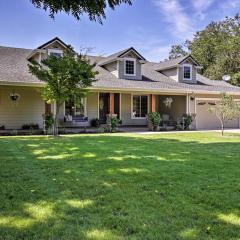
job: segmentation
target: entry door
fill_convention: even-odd
[[[106,123],[106,115],[109,114],[109,93],[100,93],[99,96],[99,119],[101,123]]]

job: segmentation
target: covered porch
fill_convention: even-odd
[[[168,128],[175,128],[176,124],[181,121],[184,114],[189,113],[189,106],[190,102],[188,95],[157,93],[159,94],[155,94],[140,92],[142,93],[120,92],[91,92],[84,102],[84,110],[80,115],[88,124],[90,127],[92,119],[98,119],[103,126],[106,122],[107,116],[109,114],[115,114],[122,122],[122,127],[141,126],[147,127],[147,114],[151,112],[156,112],[160,113],[162,120],[162,125]]]

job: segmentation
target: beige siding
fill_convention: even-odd
[[[178,81],[178,75],[177,68],[171,68],[173,69],[169,69],[161,71],[165,76],[167,76],[176,81]]]
[[[45,104],[41,96],[40,89],[29,87],[8,87],[0,86],[0,125],[4,125],[8,129],[20,129],[23,124],[36,123],[41,127],[43,122],[42,118],[42,114],[44,114],[45,110]],[[17,105],[13,104],[8,95],[14,91],[20,95],[20,99]]]
[[[87,97],[86,104],[87,112],[87,116],[90,122],[92,118],[98,118],[98,93],[90,93]]]
[[[116,62],[110,63],[104,66],[107,70],[117,77],[118,77],[118,70],[117,63],[118,65],[117,60]]]
[[[121,95],[121,114],[122,124],[125,125],[146,125],[147,123],[146,119],[132,119],[131,116],[131,94],[127,94],[123,93]],[[150,109],[150,103],[149,101],[148,106],[149,104],[148,109]]]
[[[157,96],[157,110],[161,115],[164,114],[168,114],[171,119],[176,121],[181,119],[184,113],[185,115],[186,111],[186,96],[170,96],[164,95],[166,96]],[[172,98],[173,100],[171,107],[172,108],[166,108],[164,101],[167,98]]]

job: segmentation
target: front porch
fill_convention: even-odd
[[[92,92],[83,103],[82,111],[76,109],[78,108],[73,105],[71,107],[68,102],[65,104],[61,118],[63,126],[67,128],[87,127],[94,126],[92,123],[96,120],[103,126],[106,124],[107,114],[115,114],[122,122],[122,127],[141,126],[147,127],[147,114],[151,112],[156,112],[160,113],[162,120],[162,127],[166,130],[170,130],[175,129],[177,124],[182,121],[182,118],[184,114],[188,113],[189,108],[188,106],[189,102],[188,100],[189,96],[183,95],[158,94],[140,93],[107,92]],[[77,118],[79,122],[75,122]]]

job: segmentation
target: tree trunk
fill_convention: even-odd
[[[58,125],[59,117],[59,113],[60,105],[57,101],[56,106],[56,110],[54,118],[54,122],[53,133],[54,136],[58,136],[58,131],[59,123]]]
[[[221,122],[221,135],[224,136],[224,122]]]

